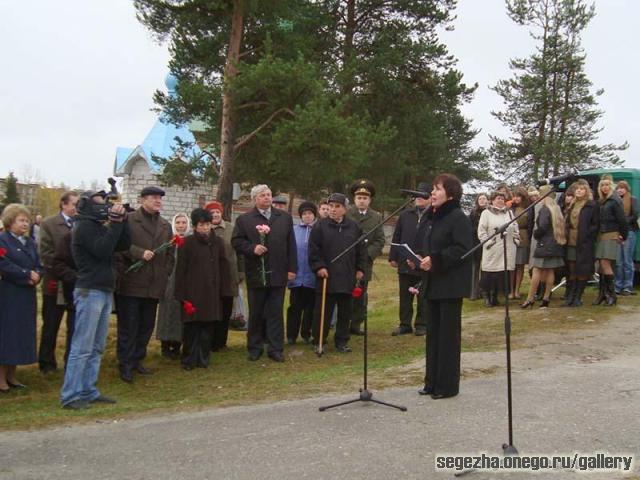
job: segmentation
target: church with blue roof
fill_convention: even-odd
[[[198,156],[203,153],[196,143],[195,137],[186,125],[177,125],[160,116],[142,142],[134,147],[117,147],[114,166],[114,176],[122,178],[121,190],[124,201],[136,208],[140,190],[146,186],[159,184],[157,176],[161,171],[161,166],[155,161],[153,157],[169,158],[174,156],[178,141],[192,145],[184,152],[188,157]],[[215,197],[214,186],[205,184],[185,189],[175,186],[162,186],[166,193],[162,215],[166,217],[170,217],[179,212],[189,213],[192,209]],[[177,78],[170,73],[164,81],[170,96],[176,96]]]

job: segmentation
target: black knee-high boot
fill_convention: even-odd
[[[615,291],[615,275],[605,275],[605,300],[606,306],[614,306],[617,302],[617,297]]]
[[[563,306],[570,306],[573,302],[575,297],[576,283],[575,279],[566,279],[566,285]]]
[[[600,305],[605,299],[605,287],[604,274],[600,274],[599,277],[599,291],[598,295],[594,301],[593,300],[592,305]]]
[[[577,280],[575,283],[575,287],[573,300],[570,306],[575,307],[582,306],[583,302],[582,301],[582,297],[587,284],[587,280]]]

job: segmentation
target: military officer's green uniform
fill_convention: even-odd
[[[354,299],[352,312],[350,329],[352,334],[358,335],[362,335],[361,325],[367,317],[368,291],[368,283],[372,278],[373,262],[382,252],[385,242],[383,227],[380,226],[364,240],[367,252],[367,261],[364,280],[360,283],[364,291],[363,295],[359,298]],[[348,209],[347,216],[357,222],[364,233],[369,232],[382,221],[382,215],[369,207],[362,213],[354,204]],[[375,189],[373,185],[370,181],[362,179],[357,181],[352,185],[350,190],[353,197],[357,195],[367,195],[372,198],[375,194]]]

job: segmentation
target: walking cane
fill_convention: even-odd
[[[321,357],[323,353],[323,337],[324,331],[325,309],[326,297],[327,279],[325,276],[322,280],[323,282],[322,287],[321,308],[320,323],[319,342],[317,352],[318,357]]]

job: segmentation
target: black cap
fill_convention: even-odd
[[[161,196],[161,197],[165,195],[165,191],[162,189],[156,186],[149,186],[144,188],[143,188],[140,193],[140,197],[144,197],[150,195],[157,195]]]
[[[287,204],[287,198],[283,195],[278,195],[274,197],[273,196],[272,203],[273,203],[285,205]]]
[[[431,189],[432,191],[432,186],[427,182],[420,182],[417,187],[416,190],[421,192],[430,193]]]
[[[332,193],[328,198],[328,203],[338,203],[346,207],[348,203],[348,199],[347,198],[344,194],[338,193]]]
[[[306,211],[310,211],[315,215],[313,216],[317,216],[317,209],[316,205],[312,202],[308,201],[303,201],[298,208],[298,212],[300,217]]]

